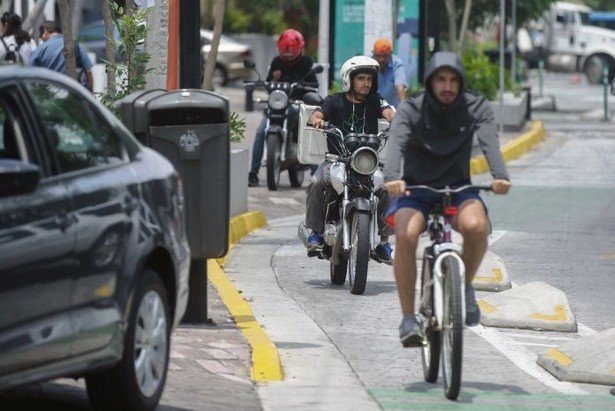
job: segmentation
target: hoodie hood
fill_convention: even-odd
[[[460,79],[460,96],[465,90],[465,75],[461,61],[458,55],[455,52],[442,51],[434,53],[429,63],[425,76],[425,86],[430,95],[433,96],[430,84],[431,78],[438,69],[445,67],[452,69],[457,73]]]

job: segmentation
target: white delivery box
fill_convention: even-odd
[[[298,144],[298,159],[301,164],[314,164],[318,165],[324,161],[327,150],[327,143],[325,135],[321,132],[306,126],[306,124],[314,110],[317,106],[306,105],[302,103],[300,106],[299,121]]]

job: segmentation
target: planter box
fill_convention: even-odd
[[[528,107],[528,96],[526,92],[517,97],[509,92],[505,92],[503,96],[503,105],[501,105],[499,99],[491,102],[495,115],[496,123],[499,127],[501,118],[501,120],[505,129],[516,131],[522,129],[525,123]]]

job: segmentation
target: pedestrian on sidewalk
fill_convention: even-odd
[[[29,64],[33,66],[44,67],[61,73],[66,74],[66,61],[64,49],[64,37],[59,26],[56,22],[48,20],[42,23],[39,28],[39,35],[43,43],[32,53]],[[75,50],[76,64],[77,68],[81,68],[85,77],[84,84],[89,90],[93,90],[93,78],[91,69],[93,65],[85,50],[81,48],[79,44],[75,44]]]
[[[7,54],[13,53],[15,60],[11,62],[20,62],[25,65],[29,62],[32,51],[36,48],[36,43],[22,27],[22,18],[17,14],[10,12],[4,12],[0,20],[2,31],[0,50],[0,61],[5,61]]]
[[[380,38],[375,41],[373,46],[372,57],[379,63],[380,69],[378,73],[378,91],[383,98],[390,104],[396,107],[405,99],[405,94],[407,86],[407,79],[402,60],[397,56],[392,53],[392,44],[390,40],[386,38]]]

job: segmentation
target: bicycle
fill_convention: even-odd
[[[422,259],[421,275],[416,278],[419,283],[418,316],[423,335],[422,360],[425,381],[432,383],[436,382],[438,375],[439,361],[442,360],[442,369],[445,397],[454,401],[458,396],[461,384],[463,341],[463,329],[465,322],[465,269],[462,257],[462,247],[452,241],[452,220],[458,209],[452,205],[453,195],[466,191],[491,191],[491,186],[473,185],[466,185],[456,188],[445,187],[439,189],[424,185],[407,186],[407,190],[424,189],[443,195],[442,202],[430,211],[427,232],[431,241],[429,245],[425,247]]]

